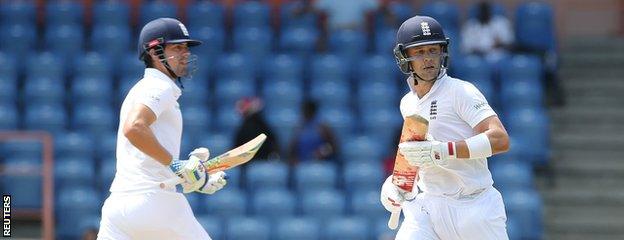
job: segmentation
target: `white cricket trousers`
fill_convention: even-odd
[[[420,194],[412,201],[403,203],[403,210],[405,218],[396,236],[396,240],[508,240],[506,229],[506,215],[503,201],[500,192],[491,186],[474,199],[468,199],[458,200],[442,196],[435,196],[424,193]]]
[[[190,239],[200,239],[202,240],[211,239],[207,233],[194,217],[192,210],[184,194],[162,190],[150,190],[152,191],[137,193],[111,193],[103,205],[98,240],[161,239],[165,240]]]

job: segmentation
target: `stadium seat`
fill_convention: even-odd
[[[303,27],[316,26],[318,21],[318,14],[313,12],[299,13],[296,11],[304,7],[301,1],[292,1],[290,2],[286,2],[280,5],[280,19],[281,29],[296,27]]]
[[[503,191],[503,189],[529,189],[534,188],[534,176],[532,167],[529,162],[521,161],[521,159],[516,160],[510,159],[505,159],[508,161],[502,161],[491,164],[490,169],[491,174],[495,184],[499,190]]]
[[[25,159],[34,159],[38,162],[42,162],[38,159],[41,159],[43,151],[43,146],[41,142],[36,140],[9,139],[4,141],[0,142],[0,147],[2,156],[8,158]]]
[[[12,54],[10,54],[0,51],[0,74],[2,79],[0,79],[3,83],[9,82],[12,84],[17,84],[18,72],[19,68],[17,60],[13,58]]]
[[[0,130],[13,130],[18,129],[19,114],[16,107],[15,107],[14,103],[10,103],[7,101],[3,101],[0,105]]]
[[[325,81],[321,81],[312,83],[310,87],[310,96],[315,99],[321,109],[328,107],[341,108],[348,108],[351,100],[350,92],[351,92],[348,82]]]
[[[17,103],[18,99],[18,90],[17,79],[6,76],[0,76],[0,103],[5,105],[9,104],[13,104]]]
[[[128,51],[134,50],[135,49],[130,47],[135,45],[132,41],[132,36],[129,26],[125,25],[118,26],[114,25],[94,25],[91,35],[90,42],[90,48],[91,50],[107,56],[115,62],[127,54]]]
[[[118,125],[118,122],[112,109],[109,105],[102,105],[82,104],[74,105],[74,110],[72,116],[72,123],[73,129],[81,131],[86,131],[96,136],[100,136],[116,129]]]
[[[79,24],[64,24],[60,25],[52,25],[47,27],[45,33],[45,45],[47,49],[56,54],[57,54],[66,60],[69,60],[78,55],[81,54],[84,48],[84,39],[83,26]]]
[[[499,16],[506,17],[506,11],[505,7],[502,3],[496,2],[489,2],[491,9],[490,9],[493,16]],[[478,18],[479,8],[479,4],[475,3],[469,5],[467,13],[469,19],[476,19]]]
[[[350,196],[350,210],[353,214],[353,215],[365,217],[368,219],[375,219],[387,217],[389,216],[389,212],[386,211],[380,202],[379,191],[381,190],[378,189],[381,183],[377,183],[373,185],[376,187],[375,189],[367,190],[354,191]],[[349,189],[353,185],[346,185],[346,188]]]
[[[116,158],[113,156],[104,159],[100,161],[100,165],[97,169],[98,175],[97,180],[97,184],[101,193],[103,198],[108,197],[110,188],[116,172]]]
[[[515,11],[514,31],[516,34],[516,41],[519,47],[526,50],[543,51],[555,50],[556,38],[554,27],[555,26],[553,9],[548,2],[530,1],[519,4]]]
[[[112,72],[110,59],[108,57],[97,52],[87,52],[81,56],[77,56],[74,63],[74,74],[80,76],[95,76],[105,78],[112,78]]]
[[[150,1],[140,5],[140,25],[143,26],[147,23],[158,18],[176,18],[178,10],[177,5],[172,2],[166,1]]]
[[[42,178],[40,174],[42,164],[39,159],[37,158],[9,158],[5,159],[3,173],[0,177],[3,191],[12,195],[13,199],[21,199],[18,201],[12,201],[11,205],[14,209],[25,208],[40,208],[42,205]]]
[[[460,15],[459,11],[459,7],[455,4],[449,2],[439,1],[433,1],[423,5],[420,11],[420,15],[430,16],[438,21],[442,26],[445,32],[448,31],[452,31],[457,32],[459,29],[459,19]]]
[[[325,235],[327,240],[349,240],[368,239],[371,237],[369,233],[370,232],[369,225],[365,218],[361,217],[353,217],[343,216],[330,219],[327,221]]]
[[[97,216],[100,215],[101,205],[100,197],[95,188],[89,187],[83,187],[79,188],[66,188],[60,189],[57,193],[56,209],[57,231],[61,239],[74,239],[80,237],[80,233],[75,230],[78,225],[86,219],[93,216]]]
[[[396,17],[392,21],[388,21],[389,19],[386,14],[381,11],[375,12],[374,16],[374,26],[376,30],[380,30],[390,28],[398,28],[402,22],[415,15],[416,15],[416,11],[411,4],[407,2],[397,1],[392,1],[387,4],[387,8],[390,13]]]
[[[513,111],[514,109],[529,108],[539,108],[544,106],[544,90],[542,84],[536,84],[532,81],[515,81],[513,82],[509,82],[502,84],[500,93],[502,106],[505,111]]]
[[[334,54],[323,54],[312,57],[311,75],[311,79],[318,82],[319,80],[330,79],[335,79],[339,81],[347,81],[349,72],[348,62],[344,61],[346,60]]]
[[[55,145],[55,155],[57,158],[66,157],[87,158],[91,158],[93,155],[95,147],[93,140],[89,134],[78,132],[68,132],[64,133],[60,133],[54,136]]]
[[[0,22],[9,25],[19,25],[34,26],[36,23],[36,6],[34,1],[5,1],[0,6]]]
[[[239,53],[230,53],[232,54],[223,55],[217,63],[217,71],[218,77],[223,78],[236,78],[253,79],[255,69],[249,67],[251,63],[245,54]]]
[[[225,30],[219,27],[201,26],[192,26],[188,28],[192,37],[205,43],[195,47],[194,46],[191,50],[193,53],[198,55],[202,58],[207,58],[211,60],[219,59],[219,56],[223,53],[225,46],[226,37]]]
[[[542,214],[543,208],[543,204],[541,199],[539,193],[534,190],[522,189],[516,190],[508,190],[507,192],[503,192],[503,197],[507,214],[512,221],[516,221],[520,229],[522,229],[522,239],[541,239],[543,232],[543,219]]]
[[[227,239],[232,240],[247,240],[249,239],[266,240],[270,239],[271,235],[271,227],[269,223],[260,218],[250,217],[232,217],[227,223]]]
[[[252,212],[258,217],[263,217],[267,219],[274,220],[281,219],[285,217],[293,216],[295,212],[296,206],[296,199],[294,195],[285,188],[279,189],[274,188],[274,189],[263,190],[255,191],[254,196],[251,204],[252,208]],[[253,187],[247,189],[253,190]]]
[[[266,26],[262,26],[260,27],[252,27],[238,28],[234,30],[234,34],[233,38],[235,51],[240,52],[244,52],[247,58],[251,58],[254,62],[253,66],[259,65],[264,62],[267,57],[272,50],[272,38],[273,34],[270,28]],[[246,67],[250,67],[249,65]]]
[[[328,124],[335,134],[339,140],[343,140],[353,133],[354,128],[354,124],[356,121],[354,114],[350,108],[326,108],[320,109],[319,113],[319,117]]]
[[[208,112],[211,106],[211,101],[212,94],[208,94],[209,90],[208,83],[194,78],[188,81],[182,80],[184,86],[183,93],[178,100],[180,105],[183,109],[190,106],[199,107],[205,108]]]
[[[301,82],[303,77],[303,62],[300,58],[295,55],[289,54],[278,54],[270,56],[264,65],[263,70],[264,79],[265,83],[270,81],[268,80],[274,80],[294,82]]]
[[[262,94],[266,109],[269,111],[271,110],[292,109],[298,109],[303,101],[304,94],[302,84],[293,83],[287,80],[277,80],[275,81],[267,82],[263,85]]]
[[[515,55],[512,57],[503,59],[501,63],[501,71],[500,75],[501,81],[501,85],[509,82],[516,81],[528,81],[536,84],[537,85],[541,84],[541,80],[543,72],[543,67],[541,61],[538,57],[530,55]]]
[[[197,220],[202,226],[210,236],[213,239],[225,239],[224,232],[224,226],[225,224],[218,218],[214,216],[210,215],[196,215]]]
[[[47,3],[45,11],[46,15],[46,23],[54,25],[65,24],[82,24],[84,15],[84,8],[82,4],[78,2],[72,1],[51,1]]]
[[[298,165],[294,170],[294,178],[296,189],[301,193],[319,190],[328,189],[332,189],[336,187],[337,183],[337,178],[338,172],[335,164],[331,162],[310,161],[308,162],[304,162]]]
[[[224,153],[233,148],[232,143],[233,141],[231,135],[221,132],[223,133],[212,133],[206,136],[200,137],[198,140],[198,146],[202,146],[210,149],[211,154],[213,157]],[[186,152],[182,154],[187,154]]]
[[[373,235],[374,239],[394,239],[398,231],[398,229],[393,230],[389,229],[387,223],[388,223],[389,215],[388,215],[375,219],[373,219],[371,228],[373,232]]]
[[[482,57],[475,55],[469,55],[462,57],[461,62],[462,64],[457,66],[456,70],[457,77],[463,80],[475,83],[480,83],[484,82],[487,83],[492,84],[492,71],[491,67]]]
[[[227,183],[228,188],[237,188],[235,189],[241,188],[241,168],[232,168],[225,171],[224,171],[227,175],[228,176]],[[221,154],[224,152],[220,152],[218,153],[213,153],[216,154]]]
[[[508,128],[511,135],[517,138],[526,145],[524,151],[521,152],[523,158],[530,160],[535,164],[543,164],[548,160],[549,152],[549,134],[550,130],[548,117],[542,109],[525,108],[521,109],[517,109],[506,114],[506,125]]]
[[[396,71],[397,67],[393,58],[388,56],[388,54],[372,54],[370,55],[364,56],[363,61],[359,68],[357,76],[358,76],[358,82],[362,81],[361,82],[369,84],[372,83],[383,83],[390,87],[394,87],[396,84]]]
[[[57,55],[51,52],[44,52],[46,51],[33,55],[32,55],[26,60],[27,62],[25,67],[26,69],[26,78],[35,78],[42,77],[61,80],[61,85],[64,86],[64,82],[65,74],[63,67],[63,62],[59,55]]]
[[[211,124],[212,119],[210,109],[205,106],[200,105],[196,106],[190,106],[182,108],[182,112],[184,123],[183,122],[184,131],[193,135],[200,135],[209,132]]]
[[[95,162],[90,158],[57,158],[54,164],[54,176],[56,189],[80,187],[87,187],[96,186]]]
[[[219,107],[233,107],[237,101],[244,97],[254,96],[255,94],[256,87],[253,79],[246,78],[240,76],[236,77],[231,77],[221,78],[217,80],[215,85],[214,100],[219,103]]]
[[[277,134],[277,138],[282,149],[286,149],[299,122],[300,117],[296,109],[299,108],[288,108],[289,106],[282,105],[278,105],[267,109],[264,113],[267,121],[272,128]]]
[[[396,44],[396,34],[398,30],[398,25],[397,28],[379,29],[374,34],[374,42],[375,40],[374,49],[376,54],[386,55],[392,53],[393,49]]]
[[[344,194],[336,190],[328,189],[315,191],[306,189],[301,198],[302,213],[307,216],[314,218],[318,220],[325,220],[329,218],[334,217],[342,216],[345,212],[345,207],[346,203]]]
[[[334,31],[330,34],[329,41],[329,45],[330,51],[339,55],[351,61],[359,60],[362,53],[366,52],[367,48],[366,34],[364,32],[352,30],[340,30],[338,31]]]
[[[306,217],[288,217],[279,219],[275,230],[276,240],[290,240],[294,239],[303,240],[315,240],[320,239],[320,230],[319,223],[313,219]]]
[[[124,1],[99,1],[94,3],[93,9],[96,9],[96,11],[92,11],[93,15],[93,25],[109,26],[113,26],[126,27],[130,24],[130,7],[128,3]]]
[[[365,132],[365,135],[377,140],[383,146],[389,146],[396,143],[398,139],[397,133],[401,127],[403,122],[399,109],[396,107],[389,107],[381,108],[375,109],[374,108],[361,110],[362,119],[361,120],[362,128]],[[366,106],[360,105],[360,108],[366,108]]]
[[[212,214],[223,218],[227,218],[245,215],[246,211],[247,203],[247,197],[245,193],[238,189],[233,189],[226,188],[219,191],[214,194],[209,198],[205,198],[204,206],[208,214]]]
[[[522,236],[523,235],[521,227],[515,217],[511,216],[513,217],[508,216],[506,223],[507,234],[508,234],[510,240],[519,240],[523,239]]]
[[[35,50],[34,46],[37,41],[37,35],[36,30],[33,26],[29,25],[24,25],[17,24],[13,25],[4,25],[0,26],[0,30],[3,34],[0,35],[0,42],[3,42],[0,46],[0,50],[18,56],[25,54],[25,53],[34,52]]]
[[[383,167],[380,160],[376,162],[365,163],[363,162],[350,162],[345,164],[344,171],[344,184],[347,191],[355,191],[374,190],[378,190],[380,185],[383,183],[384,177]]]
[[[382,160],[383,152],[383,146],[390,145],[386,143],[380,142],[381,141],[370,136],[362,135],[356,135],[343,139],[342,144],[344,147],[342,152],[343,158],[345,162],[378,162]]]
[[[91,75],[81,75],[83,76],[78,76],[73,79],[71,87],[71,101],[76,103],[87,104],[103,105],[107,105],[113,102],[116,96],[114,95],[113,86],[113,81],[112,76],[107,77],[103,76]]]
[[[233,15],[235,28],[248,27],[260,27],[269,26],[270,22],[270,12],[271,10],[268,4],[260,1],[249,1],[238,4],[234,6]]]
[[[288,174],[289,170],[287,165],[283,162],[277,161],[258,161],[248,165],[246,170],[246,186],[250,192],[254,192],[266,189],[268,190],[275,189],[286,189],[288,181]]]
[[[63,131],[67,129],[68,116],[66,111],[64,107],[59,103],[46,103],[42,104],[33,104],[26,108],[24,120],[25,128],[31,130],[44,130],[49,131],[53,133],[58,133]]]
[[[118,74],[120,78],[132,78],[134,83],[143,77],[144,73],[145,66],[143,62],[138,59],[138,53],[127,53],[123,58],[121,62],[117,67],[122,71]],[[124,84],[123,80],[120,84]]]
[[[63,81],[59,79],[43,77],[36,77],[34,78],[28,78],[24,86],[23,101],[28,105],[46,103],[58,104],[62,104],[65,99],[65,87]]]
[[[318,38],[319,38],[319,33],[316,28],[312,28],[308,26],[309,27],[294,27],[283,30],[281,35],[279,41],[280,50],[287,53],[294,54],[300,57],[306,57],[310,55],[315,51]]]
[[[402,95],[399,93],[395,83],[389,82],[370,82],[368,83],[364,83],[359,85],[357,95],[358,93],[357,99],[361,110],[367,109],[368,110],[380,109],[393,108],[397,108],[400,102],[398,97]]]
[[[224,21],[225,9],[223,5],[214,2],[208,1],[196,1],[187,5],[186,13],[187,21],[187,25],[195,27],[223,28],[225,26]]]

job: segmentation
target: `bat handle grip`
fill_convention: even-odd
[[[185,180],[179,177],[175,177],[166,180],[160,183],[159,185],[161,189],[172,188],[179,184],[183,183],[184,181]]]
[[[401,210],[398,211],[392,212],[391,211],[391,215],[388,222],[388,227],[393,230],[395,230],[398,226]]]

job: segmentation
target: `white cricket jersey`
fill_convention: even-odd
[[[486,99],[473,84],[446,75],[440,79],[436,81],[429,92],[420,99],[415,92],[411,91],[404,96],[400,103],[400,110],[403,117],[411,115],[416,113],[429,120],[429,133],[435,140],[444,142],[449,141],[460,141],[476,135],[473,129],[476,125],[486,118],[496,114],[489,105]],[[429,194],[453,196],[469,194],[492,185],[493,181],[487,166],[487,161],[484,157],[480,159],[460,159],[450,160],[445,168],[435,166],[420,168],[418,185],[420,189]],[[410,77],[407,81],[411,89],[414,80]]]
[[[181,90],[168,76],[156,69],[146,67],[144,77],[132,87],[122,104],[120,114],[120,121],[117,136],[116,159],[117,157],[116,172],[110,191],[115,192],[145,190],[158,188],[158,183],[176,176],[169,168],[137,149],[123,134],[123,125],[129,112],[138,104],[142,104],[148,107],[158,118],[149,126],[159,143],[176,159],[179,155],[183,123],[180,109],[177,100],[181,94]]]

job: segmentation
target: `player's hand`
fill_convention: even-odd
[[[170,168],[176,175],[184,180],[182,184],[184,194],[195,191],[201,188],[206,182],[206,171],[201,163],[199,158],[192,156],[187,160],[182,160],[174,159],[171,164]]]
[[[385,209],[390,212],[397,212],[401,210],[401,204],[407,200],[411,200],[415,198],[416,194],[411,192],[407,192],[400,190],[397,186],[392,183],[392,176],[389,176],[385,181],[382,187],[380,196],[380,200]]]
[[[207,177],[207,180],[204,185],[200,187],[201,188],[196,191],[198,192],[206,194],[212,194],[221,189],[227,184],[227,176],[224,171],[220,171],[215,173],[211,174],[206,173]]]
[[[200,162],[204,162],[207,161],[210,156],[210,151],[206,148],[202,147],[194,149],[191,153],[188,154],[189,158],[193,157],[197,157],[200,161]]]
[[[414,141],[404,142],[399,144],[399,152],[403,155],[410,165],[420,167],[428,167],[434,165],[445,167],[448,163],[448,159],[456,159],[456,153],[455,144],[452,142],[441,142],[433,140],[434,141]]]

